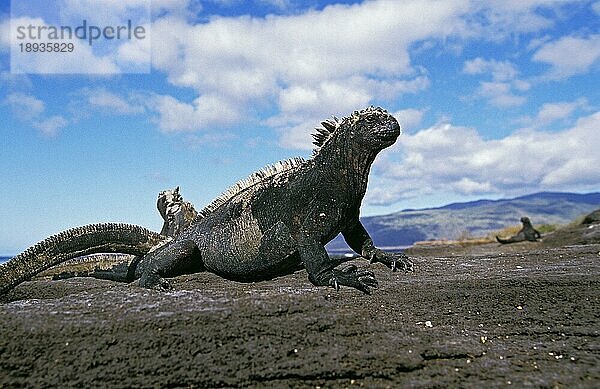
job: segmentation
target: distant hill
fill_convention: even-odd
[[[600,193],[579,194],[571,193],[541,192],[511,199],[491,200],[480,200],[462,203],[454,203],[442,207],[415,210],[409,209],[386,215],[361,218],[363,224],[372,237],[377,246],[386,247],[409,246],[415,242],[433,239],[455,239],[466,233],[474,237],[483,236],[508,226],[519,224],[521,216],[529,216],[534,225],[547,224],[566,224],[600,207]],[[329,251],[345,250],[347,246],[342,237],[338,237],[327,245]]]

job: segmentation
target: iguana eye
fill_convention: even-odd
[[[378,121],[376,116],[367,116],[365,119],[365,121],[369,124],[370,124],[374,123]]]

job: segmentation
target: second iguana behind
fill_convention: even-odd
[[[341,232],[349,247],[372,263],[380,262],[393,269],[412,270],[412,262],[402,253],[387,253],[377,248],[359,219],[360,205],[366,191],[370,167],[380,151],[392,145],[400,134],[400,126],[394,117],[381,108],[370,107],[344,118],[324,121],[314,136],[317,148],[309,160],[298,158],[280,162],[257,172],[236,184],[198,213],[191,225],[172,240],[153,250],[134,263],[130,272],[143,287],[168,286],[166,278],[188,273],[208,271],[228,279],[245,282],[264,280],[292,273],[302,268],[306,269],[309,279],[314,285],[338,287],[342,285],[353,287],[367,293],[378,284],[372,272],[352,266],[337,268],[343,260],[330,258],[323,246]]]
[[[534,228],[529,218],[527,217],[522,217],[521,220],[523,226],[521,230],[515,235],[509,238],[505,239],[496,236],[497,241],[502,244],[507,244],[526,241],[536,242],[538,238],[541,238],[541,234]]]

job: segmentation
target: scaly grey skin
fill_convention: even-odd
[[[387,253],[375,247],[371,238],[359,220],[359,208],[365,194],[370,167],[378,153],[395,142],[400,133],[400,127],[395,119],[383,109],[370,107],[341,120],[325,121],[315,136],[317,148],[310,160],[295,159],[286,161],[258,172],[236,185],[201,211],[192,225],[173,241],[145,256],[137,266],[135,272],[141,286],[150,287],[158,286],[169,287],[165,278],[191,272],[209,271],[228,279],[245,282],[264,280],[291,273],[301,268],[305,268],[312,283],[319,286],[350,286],[367,293],[378,284],[372,272],[357,269],[354,265],[343,270],[337,268],[341,261],[329,258],[324,245],[341,232],[351,248],[372,263],[381,262],[394,270],[398,267],[407,270],[412,270],[412,264],[403,253]]]
[[[142,256],[161,243],[165,241],[165,237],[141,227],[132,225],[116,223],[102,223],[73,228],[52,236],[38,243],[0,266],[0,295],[5,293],[20,283],[29,279],[34,275],[53,266],[73,258],[101,252],[113,252],[130,254],[138,256]]]
[[[331,286],[337,289],[342,285],[353,287],[367,293],[378,284],[372,272],[352,266],[341,269],[336,268],[345,260],[329,258],[324,246],[340,232],[353,250],[372,263],[380,262],[393,269],[413,270],[412,262],[402,253],[387,253],[375,247],[371,238],[359,220],[359,209],[366,190],[369,170],[377,154],[394,143],[400,134],[400,127],[396,120],[383,109],[371,107],[339,120],[335,118],[324,122],[314,135],[317,148],[309,161],[298,158],[281,162],[257,172],[235,185],[198,213],[191,225],[167,244],[160,234],[152,250],[130,266],[129,272],[144,287],[169,287],[165,278],[193,272],[209,271],[228,279],[245,282],[265,280],[291,273],[303,268],[307,271],[309,280],[316,286]],[[115,235],[115,242],[122,238]]]
[[[499,243],[503,244],[507,244],[519,242],[526,241],[536,242],[538,238],[541,238],[541,234],[534,228],[529,218],[527,217],[522,217],[521,221],[523,225],[522,229],[515,235],[507,239],[503,239],[497,236],[496,235],[496,239]]]
[[[141,258],[134,255],[115,253],[101,253],[74,258],[40,273],[39,277],[50,277],[54,279],[63,279],[75,277],[89,277],[124,282],[130,282],[134,280],[134,276],[132,264],[138,263]],[[157,208],[164,222],[160,235],[170,238],[174,238],[187,228],[197,216],[197,212],[191,203],[184,201],[179,192],[179,186],[174,189],[160,192],[157,201]]]
[[[196,218],[198,214],[193,205],[183,199],[179,192],[179,186],[174,189],[160,192],[157,201],[157,207],[164,222],[161,232],[162,235],[174,238],[181,234]]]
[[[100,279],[105,279],[122,282],[130,282],[134,279],[132,274],[129,274],[130,265],[135,261],[142,259],[134,255],[118,253],[98,253],[72,259],[52,267],[34,276],[33,279],[41,278],[44,279],[50,278],[54,280],[66,279],[76,277],[90,277]]]

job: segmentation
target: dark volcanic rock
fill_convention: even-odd
[[[600,209],[598,209],[586,216],[583,221],[582,224],[591,224],[600,223]]]
[[[437,251],[414,256],[416,273],[391,273],[384,267],[372,266],[381,285],[370,297],[348,287],[339,291],[311,286],[304,272],[266,282],[244,284],[228,281],[206,272],[173,279],[173,290],[165,292],[99,280],[80,278],[56,281],[41,280],[24,283],[0,300],[0,387],[326,387],[506,387],[598,387],[600,383],[600,269],[598,265],[600,245],[543,248],[540,243],[526,242],[508,248],[495,244],[467,248],[437,247]]]
[[[554,232],[543,238],[544,246],[557,247],[568,245],[585,244],[596,244],[600,243],[600,209],[599,209],[586,216],[580,225],[570,225]]]

